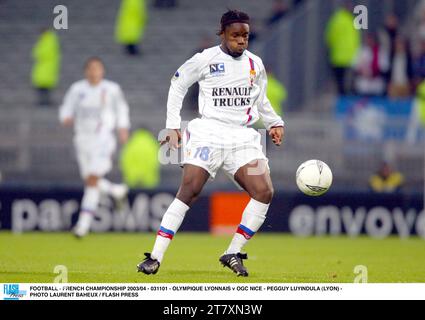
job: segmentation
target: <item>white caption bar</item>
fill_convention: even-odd
[[[393,284],[299,284],[264,283],[255,284],[187,283],[132,284],[122,283],[99,284],[89,283],[74,284],[68,283],[54,283],[50,284],[40,283],[10,283],[6,284],[2,283],[0,289],[0,300],[7,300],[195,300],[282,300],[303,299],[310,300],[314,299],[325,300],[329,299],[336,300],[352,299],[373,300],[389,300],[396,299],[425,300],[425,283]]]

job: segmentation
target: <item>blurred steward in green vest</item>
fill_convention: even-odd
[[[151,189],[157,187],[160,181],[160,165],[158,159],[159,144],[155,137],[147,130],[143,129],[139,129],[133,133],[127,143],[123,148],[121,155],[120,164],[123,174],[125,183],[131,188],[140,188]]]
[[[328,22],[325,33],[325,38],[328,49],[329,58],[337,84],[339,94],[343,95],[347,94],[346,84],[348,72],[355,62],[356,57],[359,50],[361,42],[360,35],[360,31],[355,29],[354,22],[353,7],[351,1],[343,1],[343,5],[334,13]]]
[[[143,36],[147,18],[147,12],[145,0],[122,0],[116,21],[115,32],[115,38],[117,42],[125,46],[126,52],[131,55],[135,55],[139,54],[139,50],[138,46]]]
[[[425,125],[425,80],[423,80],[417,88],[416,92],[416,96],[413,103],[410,119],[409,126],[407,132],[406,138],[408,143],[413,144],[417,143],[417,135],[420,128],[422,125],[422,130]]]
[[[60,46],[58,37],[54,31],[49,29],[43,29],[37,41],[32,50],[32,57],[34,62],[32,70],[32,86],[38,91],[39,97],[38,105],[51,105],[50,95],[50,91],[56,87],[58,83],[60,69],[61,57]]]
[[[287,92],[285,87],[274,75],[270,70],[267,70],[267,76],[268,80],[267,87],[267,92],[266,94],[274,110],[279,116],[283,116],[282,106],[287,97]]]

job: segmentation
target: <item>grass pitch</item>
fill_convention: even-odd
[[[367,238],[325,237],[299,238],[282,234],[257,234],[246,246],[249,258],[245,263],[250,273],[248,278],[237,277],[228,269],[221,266],[217,260],[228,245],[231,237],[217,237],[204,233],[178,233],[172,242],[158,274],[149,276],[136,272],[136,265],[143,257],[143,252],[151,250],[155,237],[154,233],[122,233],[92,234],[81,240],[77,240],[69,233],[36,233],[14,234],[7,232],[0,232],[0,283],[51,283],[57,275],[53,272],[56,265],[65,265],[68,270],[68,282],[81,283],[154,283],[198,283],[202,282],[237,283],[245,282],[316,283],[351,283],[356,276],[353,271],[355,266],[364,264],[368,269],[368,282],[425,282],[425,240],[418,238],[401,239],[397,238],[390,238],[379,240]]]

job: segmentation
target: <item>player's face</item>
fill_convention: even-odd
[[[228,26],[227,26],[222,36],[224,44],[227,48],[232,56],[239,56],[246,50],[248,46],[249,32],[249,25],[245,23],[234,23]]]
[[[99,61],[94,60],[90,62],[87,66],[85,70],[85,74],[86,78],[90,83],[94,85],[98,83],[103,79],[105,70],[103,64]]]

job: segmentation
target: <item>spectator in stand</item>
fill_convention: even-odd
[[[42,29],[41,33],[37,41],[32,50],[32,57],[34,61],[32,72],[32,84],[38,93],[38,104],[41,106],[47,106],[52,104],[50,92],[57,86],[60,72],[61,55],[61,51],[58,37],[54,31],[46,28],[47,29]]]
[[[383,28],[381,28],[378,35],[380,44],[383,50],[389,53],[387,54],[392,54],[395,48],[395,44],[396,38],[399,33],[399,20],[397,14],[391,13],[386,16]]]
[[[273,3],[272,7],[272,11],[270,15],[266,20],[266,26],[270,27],[272,26],[281,20],[286,16],[289,11],[289,8],[286,0],[274,0]]]
[[[382,96],[385,92],[385,83],[383,74],[388,68],[389,61],[386,60],[386,55],[381,52],[377,38],[374,34],[370,33],[365,36],[364,44],[361,49],[355,67],[356,74],[355,79],[355,89],[357,94],[368,96]]]
[[[414,81],[415,87],[420,84],[422,80],[425,79],[425,41],[424,39],[421,43],[421,50],[418,56],[415,58],[414,63]]]
[[[419,2],[414,11],[412,30],[411,29],[413,38],[412,44],[414,45],[412,49],[413,52],[416,56],[421,50],[420,45],[424,40],[425,42],[425,0],[423,0]]]
[[[144,35],[144,31],[147,19],[147,12],[145,0],[122,0],[116,22],[115,35],[116,41],[124,46],[127,54],[132,55],[140,55],[139,44]]]
[[[329,21],[326,28],[325,37],[329,53],[329,60],[332,67],[337,84],[338,92],[341,96],[349,93],[347,81],[349,71],[353,66],[360,47],[360,32],[354,28],[354,17],[352,13],[353,9],[352,5],[350,1],[344,1],[344,5],[339,8],[332,16]]]
[[[399,172],[392,169],[390,165],[386,162],[383,162],[377,172],[370,177],[369,183],[370,187],[373,192],[380,193],[392,193],[400,191],[404,183],[404,179],[403,175]]]
[[[394,55],[396,38],[399,32],[399,20],[397,15],[393,13],[389,13],[385,18],[384,26],[378,31],[378,35],[380,47],[382,54],[386,55],[387,61],[391,61]],[[387,86],[389,85],[391,76],[391,72],[390,67],[384,74],[385,79]]]
[[[408,44],[406,40],[401,36],[397,36],[395,40],[395,47],[390,59],[389,78],[388,89],[387,91],[389,96],[393,98],[398,98],[409,97],[411,94],[411,86],[413,75],[413,69],[412,60]]]

